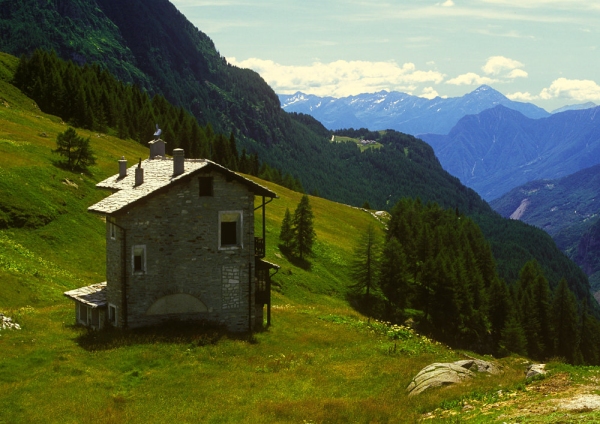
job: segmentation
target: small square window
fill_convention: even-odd
[[[138,246],[133,246],[132,251],[132,258],[133,274],[137,274],[146,272],[146,245],[136,245]]]
[[[233,211],[231,212],[219,212],[219,248],[222,249],[235,248],[242,247],[242,211]]]
[[[198,182],[199,180],[199,196],[203,196],[204,197],[209,196],[213,196],[213,177],[199,177]]]
[[[221,245],[237,245],[237,222],[221,222]]]

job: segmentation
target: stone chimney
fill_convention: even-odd
[[[163,158],[165,157],[165,141],[161,139],[157,139],[159,140],[153,140],[148,143],[150,147],[150,159],[154,159],[155,157],[160,156]]]
[[[119,179],[125,178],[127,174],[127,160],[126,160],[123,155],[119,161]]]
[[[142,167],[141,166],[141,157],[138,164],[138,166],[135,170],[135,186],[139,186],[139,185],[143,184],[144,178],[144,171]]]
[[[179,148],[173,150],[173,162],[174,164],[173,175],[176,176],[181,174],[184,173],[184,150]]]

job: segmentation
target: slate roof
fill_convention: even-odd
[[[198,173],[203,171],[215,170],[224,174],[229,178],[248,186],[249,190],[258,195],[274,198],[278,196],[274,192],[214,162],[204,159],[185,159],[184,164],[184,172],[178,176],[173,176],[173,158],[155,158],[141,161],[141,166],[144,170],[143,184],[135,187],[135,170],[138,166],[137,164],[129,168],[127,174],[124,178],[119,178],[119,174],[114,175],[98,183],[96,187],[116,191],[112,195],[89,207],[87,211],[106,215],[110,215],[124,210],[134,205],[138,201],[142,200],[179,181],[185,180]]]
[[[93,308],[105,307],[107,303],[106,298],[106,282],[101,282],[103,283],[94,284],[90,286],[80,288],[65,292],[64,291],[64,295],[74,300],[85,304]]]

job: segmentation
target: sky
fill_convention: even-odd
[[[513,100],[533,103],[549,111],[568,105],[592,102],[600,105],[600,0],[370,0],[170,0],[199,29],[212,39],[217,49],[232,65],[256,70],[277,94],[292,94],[298,91],[321,96],[341,97],[384,90],[403,92],[426,98],[461,96],[486,83]]]

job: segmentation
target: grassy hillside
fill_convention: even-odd
[[[527,402],[537,403],[545,396],[540,384],[578,377],[580,386],[596,376],[593,372],[555,366],[551,378],[526,386],[523,379],[524,359],[505,358],[503,375],[478,378],[463,386],[432,391],[410,399],[404,390],[418,369],[432,362],[462,359],[466,355],[417,335],[407,328],[367,320],[352,309],[345,299],[348,257],[360,233],[371,221],[381,230],[381,224],[365,211],[311,196],[318,242],[309,267],[287,259],[277,247],[277,237],[285,209],[294,209],[301,195],[260,180],[280,196],[267,207],[267,258],[283,267],[274,278],[273,326],[252,338],[224,333],[218,328],[176,327],[126,332],[90,332],[74,325],[73,304],[61,295],[64,290],[104,280],[104,223],[85,209],[107,194],[94,188],[95,183],[116,171],[116,159],[122,155],[132,159],[145,156],[146,150],[136,143],[78,130],[91,139],[99,161],[86,175],[70,173],[54,166],[51,151],[56,135],[67,127],[58,118],[40,113],[34,103],[0,79],[0,282],[0,310],[20,323],[22,330],[0,330],[0,423],[63,422],[411,422],[424,418],[475,417],[478,422],[523,416],[519,403],[504,403],[525,396]],[[15,60],[0,54],[0,76],[15,66]],[[588,410],[578,416],[592,419],[598,415]],[[462,406],[473,405],[471,413]]]
[[[123,154],[130,159],[147,154],[137,143],[120,141],[100,134],[79,133],[90,136],[99,161],[86,175],[69,173],[52,165],[55,135],[66,128],[58,118],[41,113],[31,101],[0,80],[2,104],[0,111],[0,197],[3,221],[0,236],[0,310],[20,323],[22,330],[3,330],[0,335],[0,422],[58,421],[62,422],[245,421],[353,420],[392,419],[407,413],[392,406],[395,398],[402,395],[415,369],[442,358],[459,358],[459,354],[401,328],[391,330],[383,324],[370,324],[350,308],[345,300],[346,264],[357,234],[370,222],[378,222],[367,212],[311,197],[318,240],[310,266],[297,267],[278,251],[276,241],[285,208],[294,209],[300,198],[299,194],[262,181],[281,196],[268,207],[267,231],[269,243],[267,258],[283,266],[274,280],[276,289],[271,330],[258,334],[252,343],[216,330],[191,328],[159,330],[151,333],[90,333],[74,325],[73,304],[62,296],[63,290],[104,280],[104,223],[85,209],[106,194],[94,188],[94,183],[115,172],[116,158]],[[14,67],[16,61],[2,55],[2,69]],[[396,349],[394,337],[404,340]],[[419,414],[413,402],[410,414]]]

